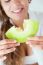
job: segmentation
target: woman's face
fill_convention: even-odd
[[[12,19],[13,20],[18,21],[22,21],[27,17],[28,9],[28,0],[1,0],[1,4],[4,10],[8,17]]]

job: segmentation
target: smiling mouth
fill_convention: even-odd
[[[17,14],[21,13],[24,8],[20,8],[22,9],[18,9],[14,11],[10,11]]]

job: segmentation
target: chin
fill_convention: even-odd
[[[12,20],[18,21],[19,21],[19,22],[24,20],[26,18],[20,17],[14,17],[14,19]]]

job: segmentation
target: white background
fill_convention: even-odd
[[[39,30],[37,34],[39,37],[40,35],[43,36],[43,0],[32,0],[30,6],[29,11],[30,9],[30,18],[37,19],[39,22],[39,26],[40,24],[39,29]]]

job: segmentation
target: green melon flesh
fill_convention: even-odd
[[[39,24],[37,20],[27,19],[25,20],[24,21],[23,26],[24,30],[22,30],[22,31],[17,28],[14,26],[11,27],[5,34],[8,39],[13,39],[18,40],[16,41],[22,43],[26,42],[27,38],[31,36],[35,36],[38,30],[39,26]]]

